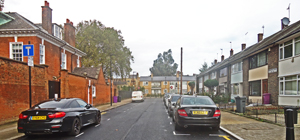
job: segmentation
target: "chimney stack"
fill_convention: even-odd
[[[263,33],[259,33],[258,36],[258,42],[260,42],[263,38]]]
[[[66,19],[66,23],[64,25],[64,35],[65,33],[64,38],[64,40],[72,46],[75,47],[75,27],[73,26],[73,22],[72,22],[68,19]]]
[[[42,6],[42,28],[46,30],[49,34],[52,34],[52,10],[49,6],[49,4],[46,0],[45,2],[45,6]]]
[[[233,49],[231,49],[230,52],[230,56],[234,55],[233,54]]]
[[[246,44],[244,43],[240,45],[243,47],[241,47],[243,51],[246,47]]]
[[[221,58],[221,63],[224,59],[224,55],[222,55]]]
[[[217,59],[215,59],[214,62],[215,66],[217,63]]]

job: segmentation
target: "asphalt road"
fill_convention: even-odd
[[[102,118],[101,125],[92,125],[83,127],[80,134],[76,136],[69,136],[64,133],[59,133],[51,135],[45,135],[37,136],[29,138],[25,136],[20,138],[20,140],[35,139],[80,139],[91,140],[95,139],[108,140],[178,140],[187,139],[191,140],[196,139],[207,140],[233,140],[235,139],[222,131],[214,131],[207,127],[190,127],[183,130],[179,132],[174,130],[174,125],[171,118],[168,115],[161,98],[148,98],[143,102],[135,103],[131,103],[102,113]]]

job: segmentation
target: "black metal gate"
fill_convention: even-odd
[[[49,81],[49,99],[54,98],[54,95],[57,94],[58,94],[58,98],[60,98],[60,82],[53,81]]]

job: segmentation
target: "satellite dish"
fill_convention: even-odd
[[[290,22],[289,18],[286,17],[285,16],[282,20],[283,25],[287,26]]]

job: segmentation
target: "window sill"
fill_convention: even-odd
[[[248,95],[251,97],[261,97],[261,95]]]
[[[268,65],[268,63],[267,63],[264,65],[253,68],[249,68],[249,70],[250,70],[262,67]]]
[[[300,57],[300,54],[286,58],[282,59],[279,59],[279,62],[288,60],[294,58]]]
[[[279,95],[279,97],[294,97],[299,96],[300,98],[300,95]]]

